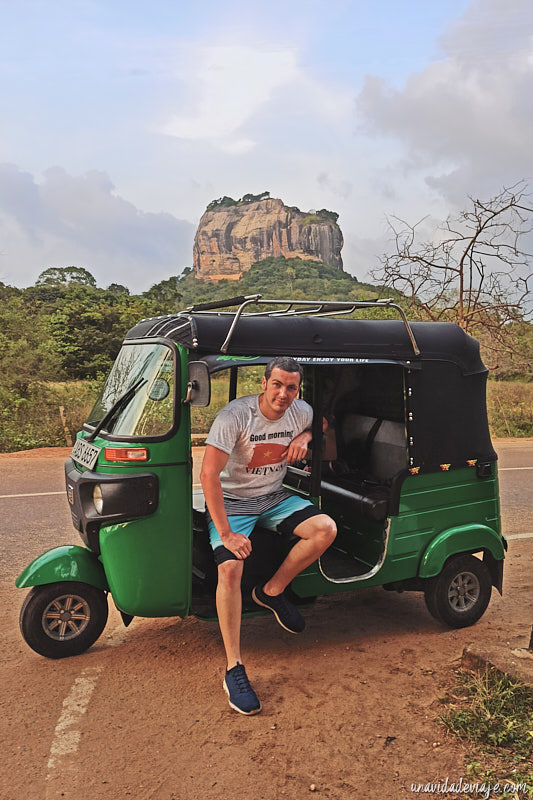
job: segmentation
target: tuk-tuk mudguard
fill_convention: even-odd
[[[493,529],[485,525],[469,524],[448,529],[440,534],[429,544],[422,557],[419,572],[419,576],[423,578],[433,577],[438,575],[449,557],[462,553],[473,553],[483,550],[489,553],[492,558],[503,566],[504,548],[502,537]],[[493,583],[501,590],[501,577],[497,574],[493,576]],[[499,577],[500,588],[496,585]],[[488,567],[494,566],[491,561]],[[491,574],[496,570],[491,570]]]
[[[105,591],[109,590],[103,567],[95,555],[85,548],[74,545],[66,545],[56,547],[42,554],[26,567],[16,580],[15,584],[19,588],[23,588],[66,581],[76,581],[85,583]]]

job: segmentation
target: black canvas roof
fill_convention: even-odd
[[[478,342],[467,334],[458,326],[450,323],[415,322],[409,323],[421,353],[416,356],[404,324],[401,320],[353,319],[311,316],[263,316],[251,314],[240,316],[225,356],[253,356],[272,357],[278,355],[288,355],[306,360],[312,359],[317,363],[329,358],[351,358],[362,362],[385,361],[416,364],[428,360],[448,361],[458,366],[464,375],[487,372],[480,358]],[[220,353],[234,317],[233,313],[181,313],[174,315],[144,320],[129,331],[125,340],[158,337],[168,338],[191,350],[191,357],[200,359],[205,356]]]

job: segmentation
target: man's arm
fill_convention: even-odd
[[[308,450],[308,446],[312,439],[312,434],[310,430],[305,430],[291,441],[283,455],[285,457],[286,452],[286,459],[288,464],[303,460],[307,457]]]
[[[251,552],[251,543],[246,536],[232,531],[224,508],[223,493],[220,478],[220,473],[224,468],[229,457],[227,453],[211,445],[207,445],[204,456],[200,478],[207,507],[224,546],[240,559],[245,559]]]
[[[286,458],[288,465],[307,458],[309,444],[312,440],[312,434],[311,430],[306,430],[294,438],[290,443],[286,450]],[[323,432],[327,431],[328,424],[326,418],[323,416]]]

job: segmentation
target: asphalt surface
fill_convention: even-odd
[[[18,629],[18,613],[25,593],[13,587],[16,575],[36,556],[57,544],[81,543],[73,527],[64,491],[63,464],[68,448],[0,456],[0,518],[2,553],[0,568],[0,595],[5,613],[0,639],[2,658],[0,675],[3,691],[0,733],[4,763],[0,785],[0,800],[24,800],[80,797],[79,790],[95,779],[99,787],[92,795],[95,800],[110,796],[144,798],[193,798],[205,796],[200,789],[165,793],[157,756],[169,719],[151,717],[147,728],[143,720],[143,703],[165,696],[165,678],[172,669],[172,694],[174,698],[177,675],[197,717],[203,712],[195,708],[195,686],[207,654],[219,650],[217,626],[185,619],[177,634],[173,620],[140,621],[142,625],[125,630],[116,611],[111,609],[107,627],[100,641],[84,656],[57,662],[41,659],[24,644]],[[508,637],[511,646],[523,648],[533,620],[532,605],[533,588],[531,569],[525,565],[533,563],[533,440],[496,441],[499,461],[503,529],[510,542],[504,577],[505,596],[492,599],[496,610],[474,628],[486,636]],[[165,664],[165,649],[187,647],[194,664],[181,668],[174,657]],[[122,717],[114,707],[126,706],[135,681],[142,682],[143,692],[136,694],[135,709]],[[423,610],[415,627],[430,632],[437,659],[438,640]],[[284,790],[271,794],[261,791],[255,797],[300,796]],[[116,772],[122,770],[122,795],[116,795]],[[146,673],[146,653],[152,653],[153,677]],[[324,600],[333,610],[341,604],[338,597]],[[380,592],[385,597],[375,614],[381,615],[390,593]],[[257,649],[261,648],[260,625],[255,626]],[[90,774],[86,773],[87,748],[91,747]],[[128,741],[136,753],[135,765],[128,755]],[[422,605],[417,599],[410,607],[417,616]],[[386,622],[379,636],[393,635]],[[196,785],[201,787],[206,775],[195,775]],[[96,753],[101,770],[94,779]],[[419,655],[414,650],[413,661],[424,657],[422,645]],[[509,597],[508,614],[504,619],[505,597]],[[406,636],[413,628],[411,621],[404,626]],[[160,662],[153,662],[153,651],[161,655]],[[197,482],[199,457],[195,460],[195,477]],[[336,648],[343,634],[334,634]],[[336,797],[350,796],[339,789]],[[207,795],[219,799],[215,789]],[[324,618],[324,637],[329,626]],[[208,756],[204,766],[209,774]],[[149,787],[160,787],[158,794]]]

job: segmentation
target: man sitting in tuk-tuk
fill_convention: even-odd
[[[256,524],[279,533],[294,534],[299,538],[273,576],[262,586],[256,586],[251,593],[255,603],[272,611],[280,625],[292,634],[303,631],[306,621],[286,596],[285,590],[294,577],[314,561],[331,545],[336,535],[336,523],[306,499],[292,494],[282,486],[288,464],[304,459],[310,442],[313,411],[309,404],[298,398],[302,376],[301,366],[293,358],[277,357],[267,364],[262,381],[262,394],[233,399],[216,417],[208,436],[201,477],[208,514],[210,541],[218,567],[217,612],[227,658],[227,665],[223,684],[231,707],[240,713],[251,715],[261,711],[261,704],[247,678],[240,651],[240,633],[242,605],[241,584],[244,560],[250,555],[252,547],[249,537]]]

